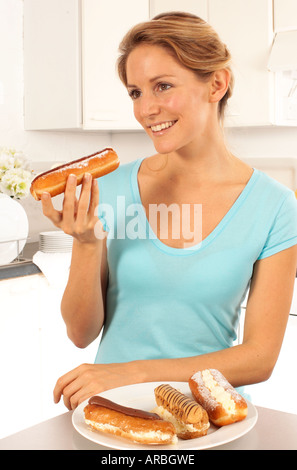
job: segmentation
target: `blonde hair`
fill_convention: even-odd
[[[158,46],[166,48],[182,65],[195,72],[197,76],[200,80],[207,81],[216,70],[227,69],[230,73],[230,78],[228,90],[222,99],[220,100],[218,110],[219,114],[219,118],[223,121],[225,109],[228,99],[232,94],[234,83],[234,77],[230,66],[231,56],[226,46],[220,39],[218,35],[215,31],[207,22],[196,16],[188,13],[180,12],[170,12],[161,14],[155,17],[150,21],[144,22],[136,25],[127,33],[120,44],[119,49],[120,55],[117,62],[119,77],[126,87],[127,85],[126,65],[129,54],[133,51],[135,47],[144,43]]]

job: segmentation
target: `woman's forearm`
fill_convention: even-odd
[[[251,345],[244,344],[220,351],[193,357],[173,359],[138,360],[125,363],[97,364],[83,364],[58,379],[54,392],[55,403],[59,401],[62,395],[66,406],[70,409],[74,409],[77,405],[91,396],[110,389],[138,383],[151,382],[187,382],[192,375],[199,370],[214,368],[220,371],[233,386],[237,387],[265,380],[269,367],[265,358],[259,350]]]
[[[227,349],[198,356],[174,359],[163,359],[136,361],[131,368],[138,370],[141,378],[140,382],[161,381],[187,381],[196,371],[211,368],[218,369],[234,387],[237,387],[267,380],[272,372],[274,364],[272,364],[266,354],[258,348],[248,344],[242,344]]]
[[[96,243],[90,244],[81,243],[74,239],[71,264],[68,282],[61,303],[61,310],[62,316],[66,324],[68,337],[79,347],[85,347],[93,341],[99,334],[104,321],[104,295],[106,270],[104,268],[104,240],[100,240]]]

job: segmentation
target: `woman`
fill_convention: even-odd
[[[100,224],[94,212],[99,202],[99,191],[96,183],[86,174],[79,201],[75,200],[76,177],[69,177],[62,212],[55,211],[48,194],[44,194],[42,200],[44,214],[57,226],[75,237],[69,279],[62,301],[61,308],[69,336],[78,347],[85,347],[96,339],[104,326],[102,339],[94,364],[84,364],[67,373],[58,380],[54,392],[56,403],[63,396],[65,405],[71,410],[90,396],[108,389],[129,384],[154,381],[186,381],[195,371],[211,367],[220,370],[235,387],[267,380],[272,372],[280,350],[289,314],[297,262],[297,210],[293,192],[236,158],[226,147],[222,127],[225,106],[232,93],[233,81],[228,50],[208,24],[193,15],[170,13],[135,27],[124,38],[120,48],[119,74],[133,101],[135,116],[154,143],[157,154],[119,167],[117,171],[100,179]],[[243,343],[234,347],[241,304],[249,288]]]

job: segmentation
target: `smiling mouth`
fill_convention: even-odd
[[[151,130],[154,132],[159,132],[163,130],[167,129],[173,126],[177,121],[168,121],[159,124],[150,126]]]

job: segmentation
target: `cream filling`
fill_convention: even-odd
[[[159,431],[142,431],[134,432],[131,430],[127,431],[124,431],[124,433],[129,434],[135,438],[139,437],[144,439],[168,441],[170,438],[174,445],[177,441],[177,437],[170,434]],[[96,428],[99,431],[114,433],[120,429],[118,427],[111,425],[107,423],[98,423],[91,420],[85,419],[86,424]]]
[[[236,405],[230,393],[221,386],[218,383],[213,377],[209,370],[203,370],[202,373],[202,377],[205,385],[209,390],[213,398],[219,403],[223,406],[228,413],[233,414],[236,412]]]
[[[175,428],[175,430],[177,434],[181,434],[187,432],[197,432],[197,428],[192,424],[183,423],[183,422],[176,419],[168,410],[161,406],[158,406],[152,410],[152,412],[157,414],[163,419],[173,424]],[[204,427],[199,430],[203,431],[209,428],[209,423],[206,423]]]
[[[155,132],[163,130],[172,126],[176,122],[174,121],[169,121],[161,124],[159,124],[155,126],[151,126],[152,131]]]

